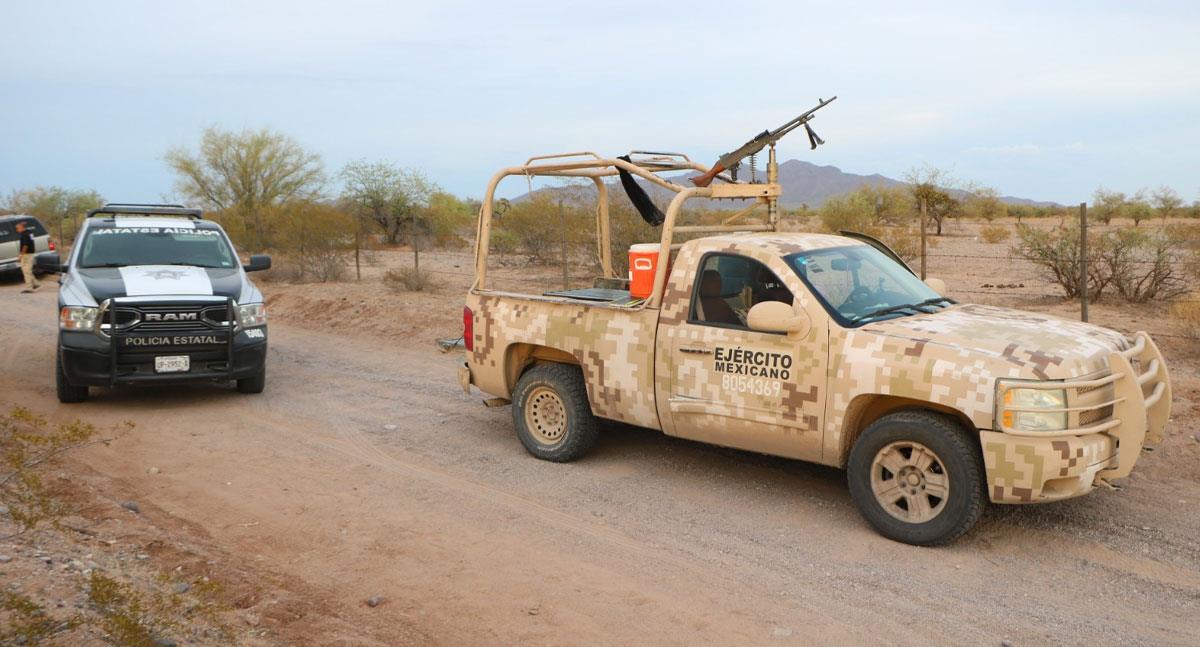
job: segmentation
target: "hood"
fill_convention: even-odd
[[[180,296],[209,295],[232,297],[237,301],[242,301],[243,281],[240,268],[204,268],[191,266],[159,265],[138,265],[116,268],[78,268],[74,270],[97,303],[110,298],[129,296]]]
[[[1034,379],[1065,379],[1081,377],[1106,369],[1108,353],[1129,348],[1131,341],[1121,333],[1086,323],[1064,320],[1046,315],[990,306],[969,304],[950,307],[937,313],[893,319],[864,326],[861,330],[879,335],[915,341],[999,360],[1019,368],[1022,376]]]

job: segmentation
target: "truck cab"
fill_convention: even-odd
[[[1170,414],[1170,384],[1164,359],[1146,333],[1127,335],[1092,325],[996,307],[958,303],[919,278],[888,249],[865,237],[780,231],[769,207],[765,221],[699,225],[678,224],[682,203],[693,197],[737,196],[768,207],[779,185],[729,182],[704,189],[679,187],[663,221],[653,291],[643,300],[619,289],[531,294],[496,291],[487,285],[488,200],[481,212],[476,275],[464,312],[467,354],[459,380],[494,396],[492,404],[511,403],[518,437],[530,453],[545,460],[566,461],[582,457],[597,437],[597,419],[610,419],[693,440],[845,468],[851,496],[867,521],[886,537],[918,545],[943,544],[969,531],[988,503],[1039,503],[1083,495],[1107,480],[1129,475],[1145,440],[1160,435]],[[613,167],[644,178],[667,166],[706,172],[683,156],[639,164],[631,158],[597,159],[585,164],[544,163],[536,159],[497,175],[591,170],[599,183]],[[672,238],[682,232],[706,235],[677,244]],[[602,251],[607,224],[597,223]],[[622,285],[620,277],[609,277],[604,285]]]

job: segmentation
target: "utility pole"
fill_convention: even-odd
[[[1089,290],[1088,282],[1089,275],[1087,235],[1087,203],[1080,203],[1080,241],[1079,246],[1080,261],[1079,278],[1080,282],[1079,288],[1081,311],[1081,321],[1088,322]]]

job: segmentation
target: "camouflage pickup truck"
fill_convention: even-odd
[[[661,154],[612,158],[578,154],[571,158],[536,158],[496,174],[480,213],[475,281],[464,308],[466,359],[459,376],[461,384],[495,396],[490,404],[511,404],[517,435],[531,455],[554,462],[581,458],[597,439],[599,419],[615,420],[688,439],[845,468],[852,499],[868,522],[887,538],[918,545],[944,544],[970,530],[988,503],[1046,503],[1084,494],[1106,481],[1130,474],[1144,443],[1160,435],[1169,417],[1171,395],[1167,367],[1152,339],[1142,331],[1130,336],[1096,326],[997,307],[959,303],[940,294],[940,281],[924,282],[890,250],[870,238],[778,231],[774,201],[780,191],[769,166],[767,183],[726,182],[703,188],[684,187],[659,176],[663,171],[707,171],[684,156]],[[597,210],[599,263],[608,287],[534,293],[489,288],[488,249],[493,191],[503,177],[540,175],[592,178],[602,201]],[[652,293],[635,299],[614,274],[609,252],[605,177],[624,172],[674,192],[659,237],[660,250],[669,250],[655,270]],[[740,198],[768,208],[765,220],[730,219],[719,225],[678,225],[683,202],[696,198]]]

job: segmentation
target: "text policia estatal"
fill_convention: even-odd
[[[777,353],[738,348],[730,348],[716,347],[714,355],[715,371],[738,375],[742,375],[783,380],[788,380],[793,360],[790,354]]]
[[[126,346],[166,346],[175,345],[179,346],[192,345],[219,344],[224,342],[216,336],[210,335],[185,335],[181,336],[168,336],[134,337],[125,338],[124,342]]]

